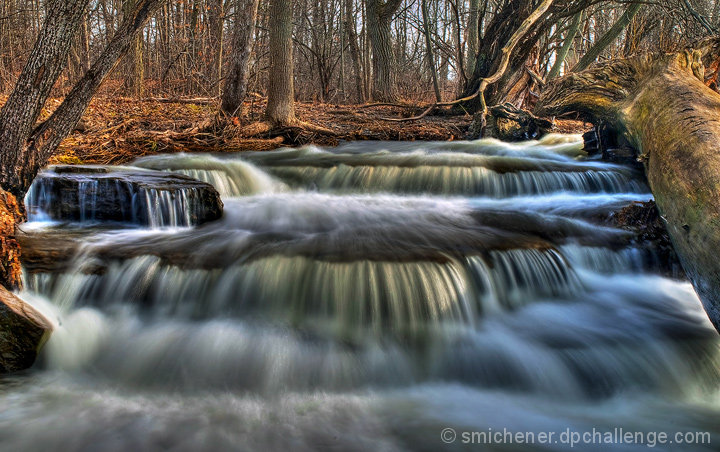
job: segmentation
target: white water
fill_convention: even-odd
[[[497,142],[348,144],[337,150],[303,149],[219,157],[171,156],[141,161],[145,167],[190,173],[213,183],[226,195],[224,219],[195,229],[86,231],[78,257],[64,274],[28,274],[26,296],[56,323],[56,329],[33,372],[0,379],[0,450],[404,450],[647,450],[646,445],[626,444],[467,445],[441,441],[441,430],[472,431],[553,432],[625,429],[634,432],[711,432],[711,444],[657,445],[656,450],[716,450],[720,440],[720,343],[689,283],[657,276],[653,251],[627,242],[625,233],[596,223],[597,219],[632,201],[651,199],[641,184],[629,180],[624,186],[565,186],[563,190],[528,190],[512,198],[499,178],[488,179],[486,192],[462,195],[464,184],[448,180],[458,175],[453,162],[501,156],[515,166],[553,161],[579,168],[578,179],[595,180],[597,173],[627,175],[623,168],[583,161],[576,138],[552,137],[543,142],[509,145]],[[275,163],[305,176],[313,158],[327,172],[351,159],[368,168],[392,168],[400,158],[431,162],[424,184],[400,171],[381,171],[361,184],[324,183],[320,174],[310,185],[282,177]],[[63,232],[30,224],[29,233],[55,234]],[[543,177],[533,173],[512,175],[542,184]]]

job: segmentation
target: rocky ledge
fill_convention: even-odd
[[[182,175],[166,172],[124,167],[58,165],[39,173],[26,198],[26,207],[31,220],[43,218],[60,221],[83,222],[122,222],[148,226],[192,226],[215,220],[222,216],[223,204],[218,193],[212,185]]]

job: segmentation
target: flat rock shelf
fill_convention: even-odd
[[[179,174],[126,167],[57,165],[49,168],[38,175],[26,198],[30,220],[46,219],[58,221],[83,222],[127,222],[139,225],[159,227],[166,226],[193,226],[216,220],[222,216],[223,205],[217,190],[210,184]]]

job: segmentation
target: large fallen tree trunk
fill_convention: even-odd
[[[572,111],[584,114],[589,121],[607,124],[636,149],[638,159],[643,162],[652,191],[682,265],[703,302],[705,309],[716,328],[720,330],[720,211],[720,95],[705,85],[703,60],[713,59],[707,53],[716,51],[717,45],[705,45],[699,50],[689,50],[679,54],[648,55],[601,65],[580,73],[567,76],[550,85],[538,104],[536,114],[555,115]]]

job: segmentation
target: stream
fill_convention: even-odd
[[[626,204],[653,199],[639,175],[629,168],[587,158],[579,136],[552,135],[540,141],[512,144],[490,140],[442,143],[400,142],[354,142],[331,149],[314,147],[216,155],[166,155],[141,158],[130,167],[177,172],[214,185],[225,204],[221,220],[188,227],[187,202],[169,197],[147,198],[158,209],[150,226],[94,222],[92,185],[80,197],[88,203],[80,222],[50,222],[41,207],[60,201],[38,186],[27,196],[31,220],[22,227],[27,234],[78,243],[71,260],[63,269],[26,271],[23,296],[51,320],[56,328],[33,370],[0,379],[0,451],[221,451],[335,450],[339,451],[534,450],[717,450],[720,444],[720,341],[689,282],[671,275],[651,245],[638,242],[604,220]],[[632,432],[636,441],[607,441],[585,433],[619,431]],[[667,434],[668,444],[657,443],[658,432]],[[553,434],[541,444],[540,433]]]

